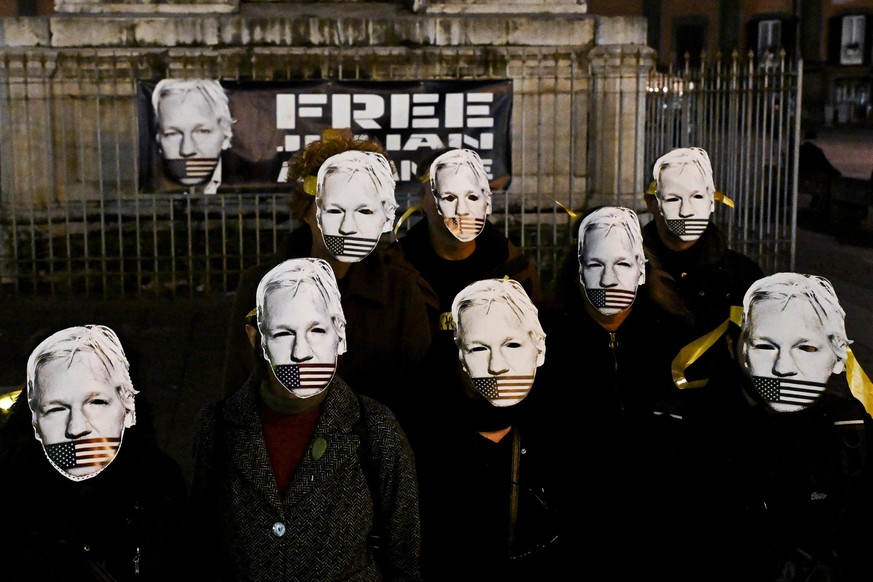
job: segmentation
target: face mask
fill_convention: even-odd
[[[620,225],[600,226],[595,224],[581,235],[585,237],[580,260],[580,281],[585,291],[586,298],[593,307],[604,315],[614,315],[630,307],[634,302],[638,286],[644,282],[644,270],[637,258],[643,249],[634,249],[629,237]]]
[[[329,157],[319,169],[316,186],[317,207],[316,218],[326,249],[340,262],[350,263],[357,262],[368,256],[377,246],[383,233],[390,232],[394,217],[394,182],[387,160],[379,154],[351,150]]]
[[[488,216],[491,212],[491,192],[482,162],[478,155],[468,150],[453,150],[437,158],[431,165],[431,188],[437,210],[449,232],[460,241],[467,242],[474,240],[483,230]]]
[[[507,303],[496,301],[489,304],[470,305],[459,315],[462,319],[459,336],[459,355],[463,368],[470,378],[473,388],[488,402],[495,407],[507,407],[515,405],[526,397],[533,384],[537,367],[543,362],[543,356],[539,351],[524,324]]]
[[[683,166],[666,167],[661,171],[660,190],[657,196],[658,206],[668,231],[683,241],[690,242],[700,238],[708,226],[713,207],[713,193],[708,191],[706,183],[699,169],[690,164]]]
[[[35,385],[36,400],[33,408],[36,435],[43,447],[47,460],[66,478],[77,481],[94,477],[114,460],[121,445],[125,427],[133,425],[135,412],[124,407],[115,380],[100,372],[104,365],[94,352],[83,352],[76,355],[69,364],[62,360],[53,360],[44,364],[38,373]]]
[[[304,282],[294,286],[280,287],[271,291],[265,298],[262,345],[263,354],[280,385],[299,398],[309,398],[325,390],[333,377],[339,352],[340,339],[324,299],[313,282]]]

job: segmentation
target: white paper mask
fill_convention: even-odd
[[[285,261],[266,274],[259,284],[257,295],[257,313],[263,356],[269,364],[275,380],[297,398],[308,398],[325,391],[334,374],[338,355],[345,352],[345,322],[335,277],[329,265],[321,259],[303,258]]]
[[[46,456],[53,467],[68,479],[79,481],[96,476],[114,460],[121,446],[124,429],[135,424],[134,390],[129,375],[129,365],[120,342],[112,330],[104,326],[89,325],[63,329],[44,340],[29,356],[27,371],[27,392],[36,439],[42,443]]]
[[[319,167],[316,190],[316,219],[327,248],[339,261],[349,263],[358,262],[370,254],[376,247],[382,234],[391,230],[397,205],[395,197],[395,182],[389,161],[379,153],[350,150],[330,157]]]
[[[463,242],[472,241],[480,234],[491,211],[491,192],[487,176],[481,159],[473,150],[457,149],[448,152],[436,158],[431,165],[429,173],[431,189],[436,203],[437,209],[447,228],[457,239]]]
[[[163,160],[165,174],[170,178],[184,185],[198,185],[210,180],[218,165],[222,151],[230,148],[232,120],[226,94],[218,81],[202,79],[164,79],[157,84],[152,96],[152,101],[157,123],[157,139]]]
[[[829,282],[823,278],[791,273],[778,273],[760,280],[750,288],[745,297],[742,342],[742,365],[758,393],[775,411],[786,412],[801,410],[814,402],[823,394],[831,374],[843,372],[848,342],[845,334],[844,313]]]
[[[525,398],[533,385],[537,368],[545,361],[545,335],[538,319],[537,310],[519,283],[510,279],[490,279],[475,282],[464,289],[454,299],[452,313],[455,323],[455,340],[462,366],[472,380],[473,387],[495,407],[513,406]]]
[[[605,315],[614,315],[629,308],[635,299],[638,286],[645,282],[645,262],[641,232],[637,215],[632,210],[621,207],[604,207],[591,212],[581,223],[578,235],[578,250],[580,281],[584,288],[587,299],[594,308]]]
[[[657,189],[656,195],[659,211],[668,231],[683,241],[697,241],[707,228],[710,216],[714,209],[714,186],[710,161],[707,153],[702,148],[678,148],[661,157],[656,161],[653,171]]]

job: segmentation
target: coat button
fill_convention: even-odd
[[[286,528],[284,524],[280,522],[275,522],[272,527],[272,533],[277,537],[281,537],[285,534]]]

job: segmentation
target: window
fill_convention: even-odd
[[[840,53],[840,64],[847,65],[858,65],[863,64],[864,58],[865,35],[866,17],[862,15],[842,17]]]
[[[782,46],[781,31],[782,25],[781,20],[765,20],[759,21],[758,26],[757,56],[761,59],[767,52],[773,56],[777,56]]]

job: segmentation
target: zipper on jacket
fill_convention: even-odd
[[[614,374],[613,378],[614,382],[613,386],[619,403],[619,409],[622,414],[624,411],[624,406],[622,394],[620,392],[618,380],[618,365],[617,350],[618,344],[615,331],[609,332],[609,345],[613,360],[614,370]]]

